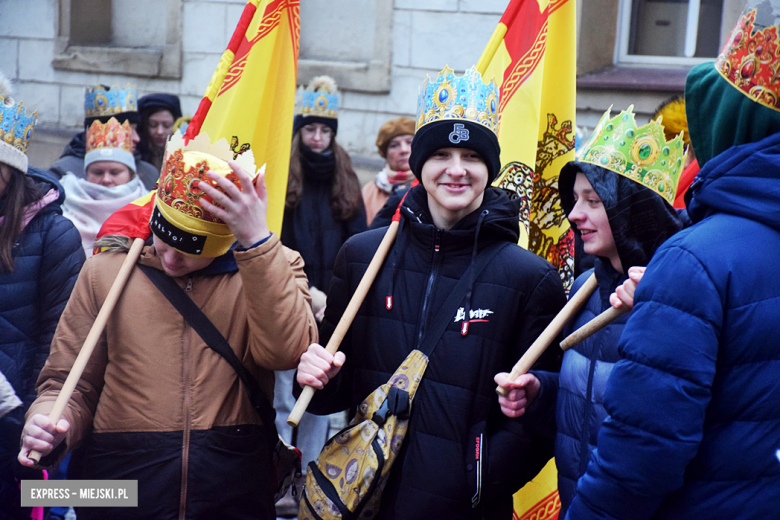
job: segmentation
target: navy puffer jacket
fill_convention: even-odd
[[[565,353],[560,373],[536,372],[542,384],[542,394],[537,405],[542,408],[555,407],[555,451],[562,518],[574,497],[577,480],[585,471],[596,442],[598,431],[606,415],[603,405],[603,395],[614,364],[619,360],[618,341],[628,317],[624,316]],[[633,266],[645,266],[661,243],[683,227],[683,220],[677,212],[657,194],[636,182],[606,169],[588,163],[570,162],[562,169],[559,181],[562,208],[568,216],[574,207],[573,188],[577,173],[582,172],[599,196],[605,209],[623,270]],[[626,275],[615,270],[608,259],[598,257],[594,268],[580,276],[573,287],[573,295],[595,270],[598,288],[581,311],[563,332],[568,335],[609,308],[609,295],[626,279]],[[572,223],[575,232],[579,234],[576,224]]]
[[[27,174],[39,184],[41,197],[53,188],[59,191],[59,199],[43,207],[24,229],[14,250],[15,268],[14,272],[0,272],[0,369],[25,405],[0,420],[0,511],[13,512],[18,504],[19,492],[13,481],[14,475],[20,475],[21,467],[16,460],[25,411],[35,399],[35,386],[38,375],[48,356],[51,341],[56,327],[85,259],[80,236],[71,221],[62,216],[61,205],[64,198],[64,190],[48,172],[30,168]]]
[[[518,238],[518,201],[513,201],[501,190],[488,188],[481,207],[464,218],[449,231],[438,230],[431,221],[424,187],[411,188],[402,207],[402,223],[395,243],[340,347],[347,359],[340,373],[315,395],[310,412],[329,413],[358,405],[370,392],[386,382],[417,343],[425,329],[437,315],[445,299],[473,261],[475,251],[500,241],[509,243],[473,283],[470,297],[464,297],[460,312],[453,310],[451,322],[430,358],[426,373],[415,397],[409,432],[388,480],[379,515],[380,519],[507,519],[512,517],[512,493],[539,471],[552,455],[552,440],[534,433],[532,416],[509,420],[500,413],[493,377],[497,373],[509,370],[566,301],[559,275],[545,260],[515,245]],[[353,236],[339,252],[319,341],[325,345],[387,229],[379,229]],[[471,498],[477,495],[476,441],[482,433],[485,465],[482,475],[481,502],[473,510]],[[555,349],[550,349],[538,367],[552,369],[557,363]],[[462,315],[471,315],[467,336],[461,335]],[[386,296],[393,295],[392,310],[386,309]]]
[[[568,513],[567,519],[757,519],[777,518],[780,501],[780,462],[775,454],[780,446],[780,357],[777,328],[780,318],[780,172],[780,133],[756,143],[734,147],[708,161],[689,190],[693,197],[688,207],[695,225],[675,235],[657,251],[638,287],[634,307],[619,343],[621,359],[614,368],[603,400],[609,415],[598,434],[597,447]]]

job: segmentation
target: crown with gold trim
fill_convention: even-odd
[[[120,124],[116,118],[112,117],[104,124],[97,120],[93,121],[87,131],[86,140],[86,151],[84,163],[85,170],[91,163],[99,161],[111,161],[123,163],[135,173],[136,169],[135,160],[132,151],[132,130],[128,120]]]
[[[306,117],[319,117],[324,118],[337,119],[340,102],[340,97],[335,80],[328,76],[323,75],[313,78],[305,89],[303,87],[299,87],[296,93],[295,108],[294,115],[300,115]]]
[[[780,111],[780,41],[778,37],[778,19],[773,13],[773,8],[771,2],[766,2],[753,8],[746,8],[723,48],[715,63],[715,67],[723,77],[744,94],[753,100],[772,109]]]
[[[96,118],[115,115],[128,112],[137,112],[137,97],[134,89],[129,83],[124,90],[115,85],[110,87],[99,85],[93,88],[85,88],[85,118]]]
[[[234,154],[224,137],[212,144],[208,135],[203,133],[186,143],[181,133],[177,132],[170,137],[167,143],[164,162],[155,198],[155,207],[150,224],[152,230],[159,238],[183,253],[205,257],[216,257],[226,253],[235,240],[227,224],[201,207],[200,200],[212,201],[198,186],[200,182],[207,182],[222,191],[206,174],[209,170],[227,178],[240,187],[240,182],[226,161],[233,160]],[[253,154],[251,149],[239,154],[235,160],[254,182],[259,173],[256,168]]]
[[[607,169],[637,182],[658,194],[671,205],[674,201],[677,186],[685,161],[682,134],[667,142],[665,138],[661,119],[650,121],[647,125],[637,128],[632,105],[610,120],[611,107],[604,114],[587,142],[583,145],[578,160]]]
[[[5,99],[0,95],[0,141],[3,145],[0,149],[0,162],[7,164],[23,172],[27,172],[28,162],[26,150],[37,122],[37,111],[27,116],[23,101],[6,104]]]
[[[498,119],[499,89],[494,81],[484,82],[480,73],[473,67],[469,69],[460,77],[456,76],[453,70],[446,66],[433,81],[427,74],[419,93],[416,126],[416,130],[430,123],[442,120],[468,120],[479,124],[498,134]]]

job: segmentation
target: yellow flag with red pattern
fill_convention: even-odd
[[[299,13],[299,0],[248,0],[235,31],[213,75],[203,98],[187,129],[186,139],[194,138],[203,130],[215,141],[224,137],[230,144],[235,156],[251,148],[257,164],[266,164],[266,184],[268,192],[267,220],[269,229],[278,234],[281,230],[289,167],[300,30]]]

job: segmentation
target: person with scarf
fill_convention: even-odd
[[[620,360],[613,369],[603,400],[608,415],[598,435],[597,446],[587,470],[577,483],[577,494],[567,514],[568,519],[763,519],[776,518],[780,494],[780,467],[776,453],[780,444],[780,387],[777,375],[780,364],[776,325],[780,320],[780,280],[775,276],[780,266],[780,86],[776,73],[779,0],[750,0],[716,61],[695,66],[686,78],[685,101],[690,140],[701,168],[688,190],[687,209],[694,224],[668,240],[657,251],[637,286],[635,275],[613,299],[634,306],[619,342]]]
[[[494,376],[516,362],[566,302],[561,279],[549,262],[516,245],[519,237],[519,200],[491,184],[500,168],[497,128],[498,88],[494,82],[484,83],[478,71],[472,67],[461,78],[446,67],[434,81],[427,77],[421,89],[410,167],[421,184],[410,189],[401,206],[397,238],[334,357],[319,344],[311,344],[298,366],[296,393],[306,384],[316,388],[309,410],[321,414],[356,406],[375,389],[385,383],[419,342],[460,279],[470,279],[468,290],[437,343],[413,401],[408,432],[392,467],[381,501],[378,519],[512,519],[512,494],[540,471],[552,455],[552,441],[536,429],[533,413],[518,419],[503,416],[495,397]],[[387,229],[382,227],[350,238],[339,252],[324,320],[320,327],[321,344],[327,343]],[[469,275],[482,250],[503,246],[478,277]],[[542,357],[535,368],[554,370],[557,363],[552,347]]]
[[[8,401],[16,404],[0,417],[0,520],[30,519],[30,508],[21,508],[20,479],[41,480],[41,471],[21,467],[16,460],[25,413],[35,399],[35,383],[48,355],[53,335],[85,259],[78,232],[70,221],[62,216],[61,206],[65,195],[63,189],[50,173],[30,167],[25,153],[36,122],[36,114],[27,115],[22,101],[14,103],[10,96],[10,88],[3,77],[0,81],[0,175],[0,371],[10,384],[10,393],[6,394]]]
[[[367,183],[362,189],[363,201],[366,209],[367,223],[370,227],[376,214],[384,206],[391,194],[397,190],[407,188],[414,178],[409,168],[408,162],[411,151],[411,144],[414,133],[414,120],[407,117],[401,117],[386,122],[380,128],[377,138],[376,143],[380,156],[387,160],[384,167],[371,182]]]
[[[147,190],[135,171],[136,163],[131,150],[131,128],[127,121],[121,124],[114,118],[103,124],[99,121],[94,121],[88,130],[84,163],[86,176],[82,178],[70,172],[63,176],[61,182],[65,190],[66,197],[63,207],[63,215],[72,221],[81,235],[82,244],[87,257],[91,257],[96,236],[105,220],[115,211],[146,194]]]
[[[131,129],[131,150],[136,161],[135,170],[147,189],[152,190],[159,176],[160,169],[142,159],[141,152],[137,147],[140,140],[137,130],[140,119],[137,107],[136,93],[134,88],[128,84],[124,89],[117,86],[98,85],[92,88],[85,88],[84,103],[85,116],[84,121],[84,130],[75,135],[66,146],[58,160],[49,167],[49,171],[59,179],[69,172],[80,177],[84,175],[84,159],[86,152],[86,133],[94,121],[105,123],[112,117],[121,123],[128,121]]]
[[[609,297],[628,277],[629,269],[635,266],[646,266],[659,246],[684,226],[686,217],[680,216],[672,206],[675,197],[674,188],[684,166],[684,144],[681,137],[666,140],[663,126],[654,120],[638,129],[630,106],[612,119],[607,111],[580,152],[580,159],[564,165],[559,176],[559,189],[562,207],[576,233],[581,236],[584,252],[596,256],[594,267],[578,277],[570,293],[574,295],[594,272],[599,287],[563,330],[568,335],[610,307]],[[550,411],[548,428],[555,433],[555,459],[558,471],[558,491],[561,503],[560,517],[564,516],[574,497],[577,479],[584,473],[595,446],[596,436],[606,414],[602,400],[610,373],[619,359],[618,340],[628,317],[623,316],[565,353],[560,373],[537,371],[521,376],[511,385],[504,374],[496,380],[499,385],[518,389],[498,399],[505,414],[511,417],[521,416],[531,405]],[[643,160],[640,154],[642,144],[647,144],[650,152]],[[657,174],[662,176],[661,184],[673,188],[660,190]]]
[[[318,321],[322,320],[326,305],[326,296],[331,280],[336,254],[347,239],[367,229],[365,212],[358,179],[353,169],[349,155],[336,141],[340,96],[335,81],[327,76],[319,76],[312,79],[306,88],[300,88],[297,92],[290,165],[281,239],[286,246],[299,252],[304,260],[312,298],[312,308]],[[294,441],[303,454],[303,465],[315,458],[328,435],[329,427],[328,418],[306,414],[294,433],[284,420],[294,404],[291,393],[295,371],[277,373],[277,379],[274,405],[278,412],[277,427],[287,442]],[[278,507],[279,515],[297,515],[297,502],[288,498]]]
[[[138,109],[140,116],[140,123],[138,127],[138,132],[140,139],[138,146],[142,160],[152,164],[159,171],[162,167],[167,139],[175,132],[176,123],[182,116],[179,98],[175,95],[162,93],[143,95],[138,101]]]

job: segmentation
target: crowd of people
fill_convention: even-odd
[[[780,319],[780,283],[773,278],[780,244],[780,82],[776,75],[744,76],[745,48],[772,41],[780,26],[767,10],[747,9],[717,61],[693,67],[683,97],[671,101],[645,126],[637,123],[632,107],[605,115],[557,179],[561,206],[577,238],[578,265],[587,266],[568,296],[596,287],[563,331],[567,335],[613,306],[628,312],[561,356],[559,335],[526,373],[511,379],[508,372],[567,303],[560,275],[547,261],[518,246],[520,200],[492,184],[501,172],[497,103],[499,88],[471,68],[460,77],[447,68],[421,85],[416,118],[389,119],[378,130],[376,146],[386,165],[362,188],[346,150],[337,142],[341,96],[333,78],[318,76],[297,92],[283,224],[278,236],[267,228],[265,178],[252,153],[239,154],[203,133],[187,142],[177,130],[187,124],[177,96],[159,93],[137,98],[132,86],[86,88],[84,127],[47,172],[29,166],[26,152],[36,121],[3,80],[0,87],[0,520],[32,517],[20,503],[20,481],[55,477],[91,480],[138,480],[138,508],[78,508],[77,518],[268,518],[296,516],[303,496],[302,517],[335,509],[299,490],[274,505],[273,456],[278,436],[301,449],[304,473],[328,439],[328,415],[346,410],[352,416],[374,390],[385,384],[415,349],[426,353],[427,369],[413,400],[406,439],[387,439],[395,456],[391,472],[379,481],[381,503],[373,519],[510,519],[514,494],[555,457],[562,519],[773,518],[780,499],[780,354],[772,328]],[[49,414],[131,247],[130,237],[117,234],[95,238],[113,212],[153,191],[146,242],[60,420],[52,423]],[[336,354],[325,350],[385,235],[397,226],[397,233]],[[298,427],[290,428],[284,421],[306,385],[317,390]],[[216,344],[226,344],[258,387],[248,387]],[[276,422],[257,412],[257,399],[276,409]],[[193,302],[200,312],[185,311],[176,298]]]

